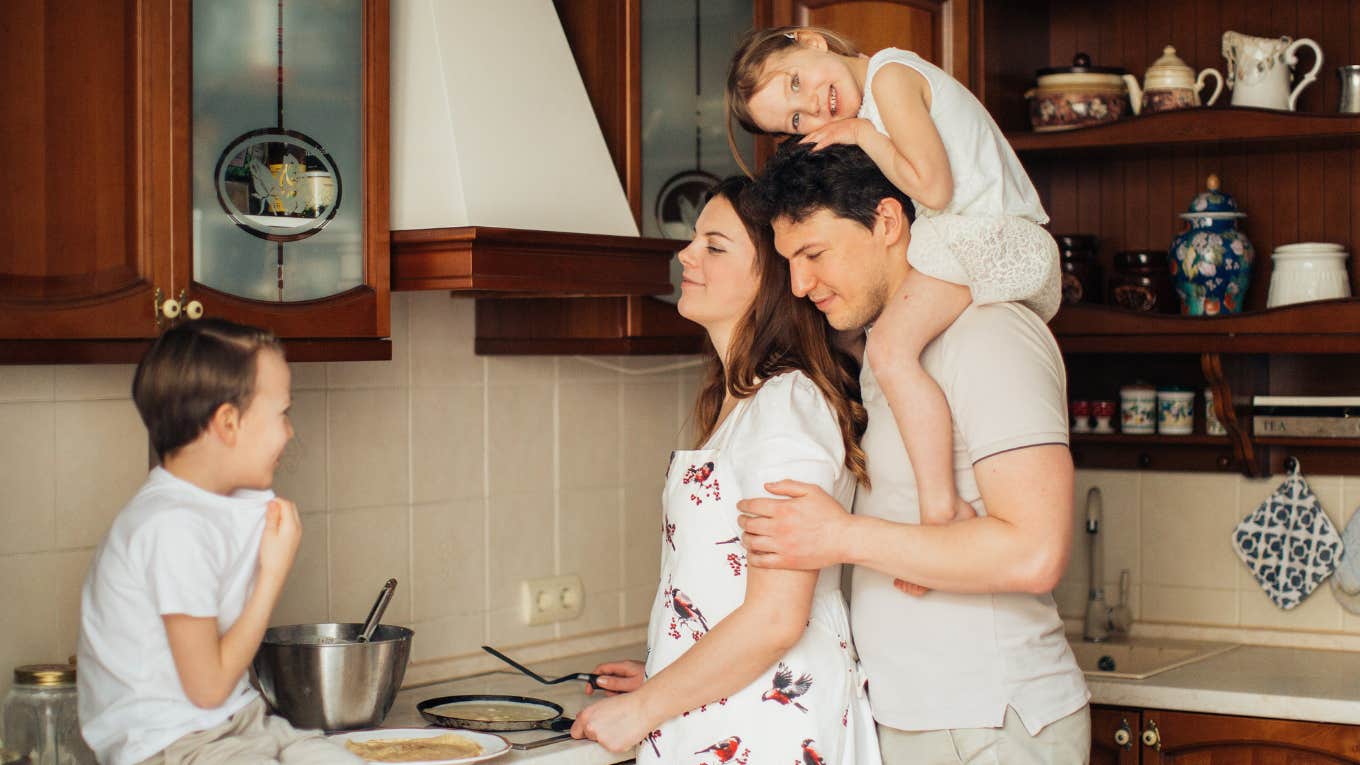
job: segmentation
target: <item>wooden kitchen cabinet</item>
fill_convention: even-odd
[[[354,286],[334,294],[299,300],[263,299],[214,284],[204,271],[218,252],[201,246],[206,217],[220,213],[216,199],[210,207],[194,201],[193,0],[12,0],[0,4],[0,29],[7,41],[1,52],[9,105],[0,116],[0,161],[7,170],[0,240],[0,363],[134,362],[158,333],[175,322],[210,315],[267,327],[285,339],[292,360],[389,358],[387,172],[388,0],[364,0],[355,12],[363,18],[354,42],[362,83],[356,130],[361,134],[362,160],[340,169],[356,180],[333,206],[362,217],[362,231],[341,247],[363,270]],[[276,267],[265,261],[249,267],[276,271],[280,294],[289,265],[280,256]],[[262,77],[258,68],[240,73],[243,80]]]
[[[1049,133],[1031,131],[1023,92],[1034,83],[1035,69],[1065,64],[1082,51],[1098,65],[1122,67],[1139,79],[1168,43],[1193,68],[1224,67],[1220,41],[1224,32],[1316,39],[1325,54],[1324,71],[1352,61],[1360,25],[1360,1],[1248,0],[1235,3],[1149,1],[1145,3],[1069,0],[982,0],[975,14],[975,90],[1013,144],[1042,197],[1054,232],[1095,234],[1100,241],[1099,260],[1107,278],[1118,250],[1167,249],[1183,225],[1178,217],[1213,172],[1247,215],[1241,225],[1258,254],[1243,314],[1208,318],[1136,313],[1098,305],[1065,306],[1050,325],[1065,355],[1072,398],[1117,400],[1119,386],[1135,380],[1215,389],[1216,399],[1227,403],[1228,438],[1205,435],[1201,398],[1197,398],[1195,436],[1073,435],[1072,448],[1079,467],[1131,469],[1233,471],[1259,476],[1278,471],[1290,456],[1299,458],[1307,472],[1352,474],[1360,470],[1360,441],[1349,439],[1277,439],[1252,436],[1250,403],[1253,395],[1353,395],[1360,372],[1360,298],[1265,309],[1273,250],[1281,244],[1303,241],[1339,242],[1354,250],[1360,234],[1360,116],[1336,114],[1340,86],[1335,76],[1321,77],[1303,92],[1295,112],[1228,107],[1231,92],[1225,89],[1216,107],[1146,115],[1096,127]],[[1351,292],[1360,295],[1360,280],[1352,263]]]
[[[1343,763],[1360,763],[1360,726],[1172,711],[1092,706],[1092,765],[1269,765],[1275,763],[1294,765],[1339,765]],[[1125,729],[1132,732],[1131,740],[1125,745]]]

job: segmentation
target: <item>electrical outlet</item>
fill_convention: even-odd
[[[522,617],[527,625],[539,625],[574,619],[580,616],[584,603],[584,590],[580,576],[572,574],[562,576],[524,581],[521,586],[521,603]]]

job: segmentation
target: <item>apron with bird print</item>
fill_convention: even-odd
[[[880,765],[878,744],[860,667],[851,641],[845,603],[839,588],[840,566],[820,571],[807,628],[798,643],[783,657],[738,693],[716,700],[666,722],[641,743],[637,752],[637,763],[732,764]],[[747,570],[746,553],[740,541],[738,483],[723,451],[742,448],[740,443],[725,443],[749,398],[738,403],[703,450],[673,451],[663,494],[661,579],[650,617],[646,676],[650,678],[677,659],[744,601]]]

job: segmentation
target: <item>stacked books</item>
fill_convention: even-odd
[[[1253,433],[1257,436],[1335,438],[1360,438],[1360,397],[1270,396],[1254,396],[1253,401]]]

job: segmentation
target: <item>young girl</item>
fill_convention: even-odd
[[[807,27],[784,27],[750,32],[738,47],[729,71],[727,95],[730,113],[748,132],[788,136],[821,146],[839,143],[860,145],[888,179],[915,201],[916,221],[912,226],[908,260],[913,267],[900,294],[879,317],[867,342],[866,355],[890,400],[911,403],[893,407],[916,479],[923,523],[937,524],[974,515],[973,509],[957,497],[950,460],[952,425],[944,394],[918,361],[922,350],[971,304],[1021,301],[1046,321],[1056,313],[1060,296],[1057,245],[1040,225],[1048,221],[1035,189],[1003,135],[980,102],[958,81],[912,52],[889,47],[868,58],[830,30]]]
[[[615,752],[638,747],[637,762],[682,764],[823,762],[844,765],[880,765],[877,739],[849,632],[838,564],[818,572],[746,567],[736,504],[742,498],[769,496],[764,483],[789,477],[816,484],[846,504],[867,472],[859,440],[868,418],[859,402],[853,361],[831,350],[826,323],[810,304],[791,295],[787,262],[773,251],[769,232],[742,214],[738,200],[751,181],[741,176],[721,183],[699,216],[695,239],[679,255],[685,272],[678,312],[704,327],[710,340],[708,373],[695,403],[696,449],[672,453],[662,500],[661,576],[650,620],[647,663],[613,662],[597,667],[599,687],[615,696],[584,709],[576,718],[571,735],[593,739]]]

